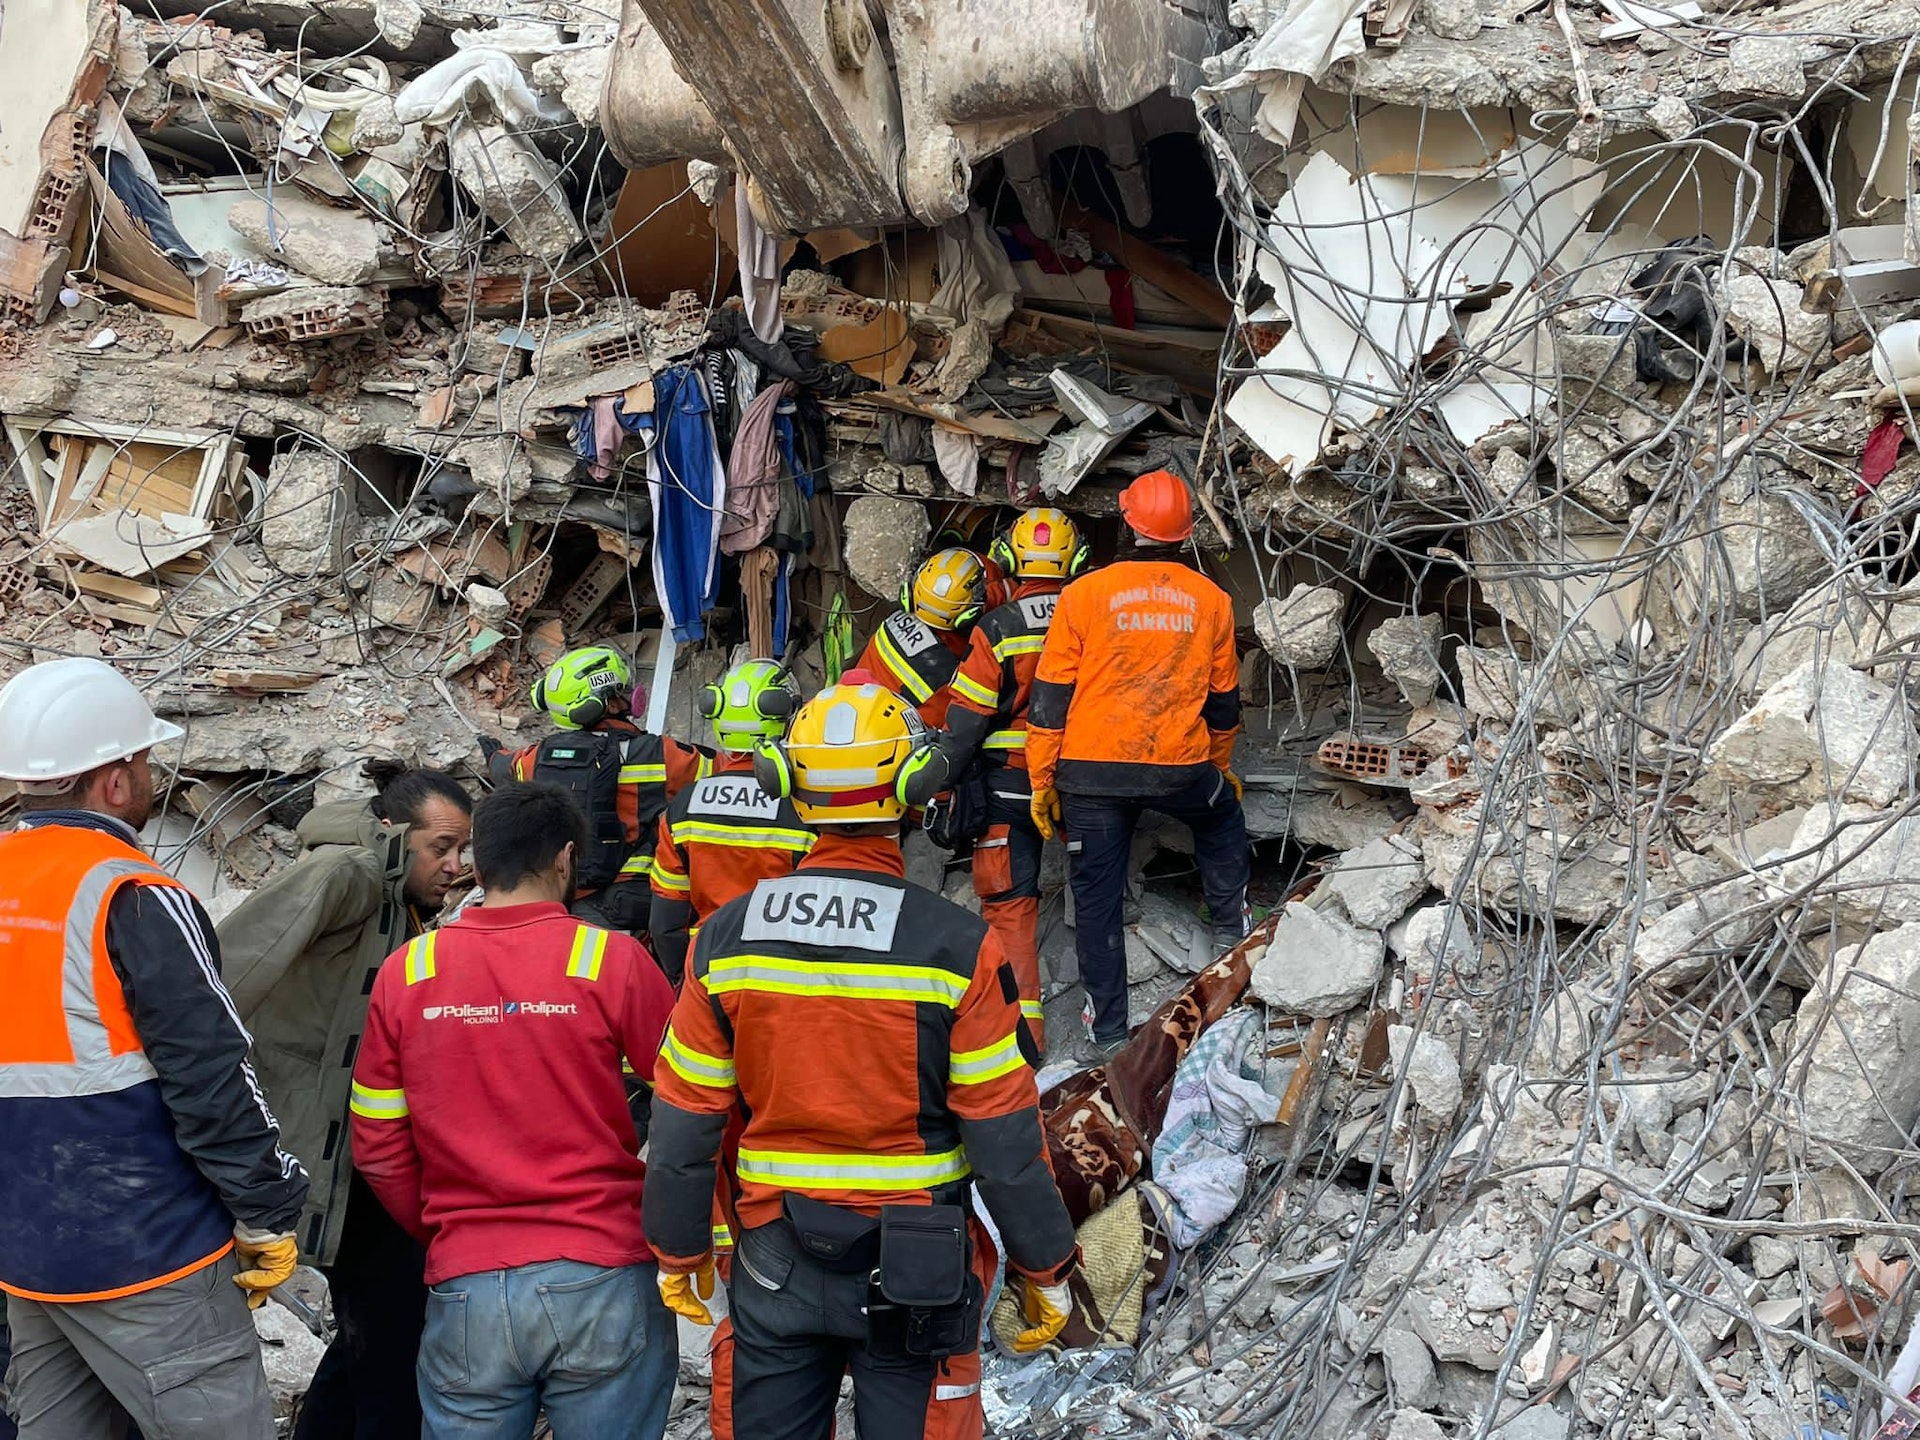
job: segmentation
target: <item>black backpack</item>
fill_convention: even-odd
[[[579,858],[576,882],[581,891],[600,890],[618,879],[630,849],[618,809],[618,786],[625,748],[624,737],[583,732],[560,732],[541,742],[533,768],[533,779],[566,789],[586,819],[588,836],[585,851]]]

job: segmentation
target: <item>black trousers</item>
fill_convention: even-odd
[[[1062,792],[1063,822],[1070,854],[1070,884],[1074,901],[1076,946],[1083,982],[1095,1009],[1094,1034],[1101,1042],[1124,1038],[1128,1031],[1127,988],[1123,925],[1123,906],[1133,834],[1142,812],[1151,809],[1190,827],[1214,934],[1221,943],[1233,943],[1246,934],[1245,903],[1250,871],[1250,856],[1242,807],[1222,772],[1207,765],[1178,794],[1156,797],[1120,797]]]
[[[349,1208],[335,1263],[322,1271],[328,1279],[337,1329],[305,1397],[292,1440],[419,1440],[423,1423],[415,1370],[426,1311],[425,1250],[387,1214],[372,1190],[356,1171],[350,1181]]]
[[[734,1335],[730,1394],[716,1390],[714,1404],[728,1406],[732,1434],[739,1440],[829,1440],[842,1376],[851,1371],[858,1434],[888,1440],[952,1440],[981,1434],[978,1337],[970,1351],[941,1360],[881,1352],[868,1343],[868,1274],[830,1272],[806,1255],[783,1220],[746,1231],[737,1242],[729,1294]],[[979,1286],[982,1263],[991,1275],[993,1254],[976,1239],[973,1285]]]

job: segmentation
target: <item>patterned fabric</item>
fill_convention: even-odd
[[[1179,1063],[1202,1033],[1238,1002],[1250,978],[1249,951],[1271,938],[1275,922],[1270,918],[1225,956],[1194,977],[1187,987],[1160,1007],[1107,1064],[1069,1078],[1040,1097],[1052,1171],[1076,1227],[1107,1204],[1147,1168],[1151,1150],[1164,1122]]]

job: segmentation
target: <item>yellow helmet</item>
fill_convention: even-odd
[[[926,624],[938,630],[956,631],[978,617],[983,607],[985,588],[985,568],[979,557],[967,549],[951,548],[939,551],[923,563],[902,590],[901,606]]]
[[[994,540],[990,554],[1003,570],[1017,579],[1057,578],[1067,579],[1077,575],[1089,559],[1089,548],[1072,520],[1064,511],[1050,507],[1037,507],[1023,512],[1005,535]]]
[[[755,749],[755,771],[764,790],[781,798],[791,797],[801,819],[812,824],[877,824],[898,822],[907,808],[901,789],[929,752],[927,732],[917,713],[884,686],[871,682],[830,685],[801,707],[794,718],[785,742],[764,741]]]

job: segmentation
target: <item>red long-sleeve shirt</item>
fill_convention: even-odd
[[[652,1258],[641,1229],[642,1166],[622,1078],[622,1056],[648,1082],[675,998],[656,964],[633,938],[583,925],[557,903],[474,909],[389,956],[375,983],[351,1092],[353,1160],[394,1218],[428,1245],[427,1283],[476,1272],[561,1259],[606,1266],[628,1265]]]

